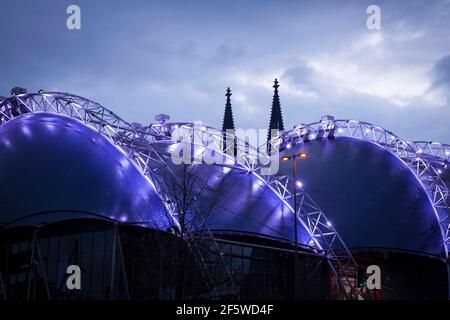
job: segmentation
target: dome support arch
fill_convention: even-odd
[[[158,141],[162,138],[157,134],[149,134],[143,135],[139,132],[133,126],[116,115],[111,111],[97,103],[76,95],[60,92],[41,92],[37,93],[22,94],[14,96],[0,102],[0,126],[9,121],[28,113],[53,113],[75,119],[94,130],[103,136],[119,149],[124,155],[128,157],[140,172],[155,189],[166,207],[166,216],[167,224],[179,229],[179,224],[176,215],[156,181],[155,170],[165,170],[167,166],[161,156],[152,148],[151,143]],[[237,296],[237,289],[230,274],[222,291],[218,291],[214,275],[210,273],[204,259],[203,253],[187,231],[185,239],[195,258],[199,263],[200,269],[206,282],[211,289],[211,295],[212,299],[218,299],[222,296]],[[205,236],[209,242],[215,243],[214,237],[206,229]],[[148,167],[151,161],[153,167]]]

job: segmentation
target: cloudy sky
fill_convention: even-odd
[[[275,76],[281,81],[280,93],[286,128],[292,128],[295,124],[313,122],[325,114],[366,121],[385,127],[409,140],[433,140],[450,143],[450,0],[404,1],[275,1],[253,0],[163,1],[1,0],[0,5],[0,95],[7,95],[13,86],[22,86],[33,92],[40,89],[66,91],[87,97],[108,107],[130,122],[151,123],[157,113],[168,113],[174,121],[202,120],[212,126],[221,126],[227,85],[232,88],[235,124],[241,128],[267,128]],[[66,7],[75,3],[81,7],[81,30],[67,30],[66,25]],[[368,30],[366,26],[368,4],[377,4],[381,9],[381,30]]]

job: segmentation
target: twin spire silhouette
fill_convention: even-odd
[[[274,91],[270,120],[268,132],[267,142],[273,138],[272,134],[272,130],[282,131],[284,130],[284,126],[278,89],[280,87],[279,82],[275,78],[273,87]],[[224,117],[223,122],[222,131],[227,132],[225,131],[235,130],[232,108],[231,99],[232,92],[228,86],[225,96],[226,96],[226,101]]]

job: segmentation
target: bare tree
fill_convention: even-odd
[[[176,245],[173,249],[173,254],[175,266],[174,270],[175,288],[175,299],[193,299],[197,297],[220,296],[234,295],[230,292],[236,291],[234,282],[227,268],[224,264],[217,244],[208,227],[207,219],[214,211],[217,202],[218,196],[210,185],[210,179],[215,175],[211,175],[211,165],[199,164],[181,164],[172,167],[172,171],[167,169],[161,177],[163,188],[170,204],[177,217],[179,224],[179,237],[185,245]],[[211,197],[205,201],[205,195]]]

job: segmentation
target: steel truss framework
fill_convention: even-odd
[[[437,142],[415,141],[410,142],[415,148],[425,156],[429,156],[431,161],[433,158],[438,161],[441,161],[443,165],[447,164],[450,160],[450,145]]]
[[[190,123],[168,123],[164,124],[154,125],[144,129],[152,134],[157,133],[161,136],[174,137],[181,142],[192,144],[203,149],[193,160],[201,162],[206,158],[213,158],[213,153],[225,154],[228,158],[224,161],[219,156],[215,158],[219,163],[214,164],[245,171],[252,174],[272,190],[293,214],[292,195],[289,189],[290,178],[286,176],[279,176],[264,169],[270,160],[278,161],[276,153],[271,157],[261,149],[256,149],[241,139],[213,128]],[[309,233],[310,237],[309,245],[319,254],[326,256],[331,270],[348,299],[357,299],[359,295],[356,288],[357,264],[350,251],[336,230],[329,222],[325,214],[320,208],[304,190],[299,190],[297,196],[299,200],[297,219]],[[273,147],[272,152],[277,149]]]
[[[176,214],[173,210],[168,199],[158,183],[158,174],[167,174],[167,166],[163,159],[152,146],[152,143],[162,140],[160,135],[155,133],[139,133],[136,128],[99,104],[84,98],[67,93],[53,92],[47,92],[36,94],[27,94],[14,96],[0,103],[0,125],[24,114],[41,112],[48,113],[54,113],[70,117],[80,121],[108,139],[123,153],[132,161],[157,192],[166,207],[166,222],[168,226],[179,228],[179,224],[176,218]],[[205,263],[201,250],[196,242],[189,234],[189,230],[185,231],[185,239],[192,252],[195,259],[200,262],[199,266],[207,284],[211,289],[210,298],[217,299],[223,297],[237,296],[237,288],[230,274],[227,283],[223,284],[219,293],[215,282]],[[211,248],[219,248],[208,228],[203,228],[208,243],[216,244]],[[150,220],[140,222],[150,227],[158,227],[158,224]],[[221,257],[218,251],[215,255]]]
[[[442,232],[448,249],[450,246],[450,239],[449,235],[450,221],[450,210],[448,200],[449,191],[447,186],[441,178],[442,171],[436,165],[436,163],[447,165],[450,155],[450,146],[434,142],[409,142],[403,139],[391,132],[379,126],[365,122],[353,120],[332,120],[298,125],[292,130],[281,134],[270,142],[273,146],[279,148],[285,148],[288,143],[305,143],[308,141],[323,138],[345,136],[368,141],[382,147],[393,154],[407,165],[421,182],[428,193],[430,199],[436,209],[446,210],[447,214],[443,217],[438,217],[442,227]],[[446,251],[445,258],[449,258]]]
[[[414,141],[409,143],[413,145],[417,152],[431,164],[439,175],[443,173],[448,168],[448,164],[450,160],[450,145],[437,142]],[[450,247],[450,197],[448,196],[449,182],[444,181],[447,189],[447,195],[446,199],[445,206],[439,206],[439,208],[446,208],[448,215],[442,218],[441,219],[441,223],[446,235],[445,238],[447,247],[447,251]]]
[[[12,97],[0,103],[0,125],[20,115],[32,112],[48,112],[62,114],[79,120],[91,127],[111,141],[123,151],[140,169],[160,194],[164,194],[157,182],[159,177],[165,174],[168,168],[162,156],[152,147],[152,143],[164,140],[172,140],[172,131],[179,129],[178,141],[182,141],[198,143],[203,146],[205,151],[213,151],[233,155],[234,143],[228,143],[227,148],[223,150],[224,141],[236,141],[238,152],[233,164],[224,163],[223,165],[244,170],[253,173],[272,189],[292,212],[294,211],[290,202],[291,196],[286,185],[288,180],[283,177],[276,178],[269,175],[257,175],[261,168],[259,160],[268,158],[248,144],[218,130],[208,127],[200,127],[189,123],[154,125],[144,128],[138,128],[129,124],[104,107],[87,99],[67,93],[53,92],[20,95]],[[356,262],[335,229],[329,225],[324,213],[312,200],[307,194],[301,191],[299,195],[300,203],[298,210],[302,214],[297,217],[310,233],[311,237],[310,245],[327,257],[332,271],[341,285],[349,289],[346,293],[349,298],[356,298],[355,281],[351,278],[356,277]],[[170,205],[170,201],[164,201],[170,214],[167,218],[169,224],[175,222],[177,226],[174,212]],[[208,237],[215,244],[212,234],[207,230]],[[232,291],[234,287],[231,283],[228,287]],[[194,247],[194,241],[188,241]]]
[[[111,141],[130,158],[158,191],[163,191],[157,182],[162,173],[166,174],[168,168],[163,157],[152,147],[152,143],[164,140],[172,140],[173,131],[178,130],[178,141],[190,142],[203,147],[205,152],[223,152],[231,156],[232,162],[227,161],[221,165],[251,172],[272,189],[293,213],[291,202],[292,179],[288,176],[261,174],[261,158],[267,161],[268,157],[261,149],[255,149],[246,143],[218,130],[189,123],[175,123],[156,125],[143,128],[136,128],[99,104],[72,94],[56,92],[20,95],[12,97],[0,103],[0,125],[20,115],[32,112],[48,112],[62,114],[76,119],[91,127]],[[366,140],[381,146],[395,155],[407,164],[425,186],[435,207],[449,210],[447,201],[448,195],[448,188],[439,176],[439,172],[429,160],[430,155],[448,164],[450,154],[448,145],[431,142],[407,142],[389,131],[373,124],[351,120],[335,120],[331,129],[320,122],[298,126],[294,130],[284,133],[270,142],[273,151],[282,148],[284,143],[299,142],[328,135],[345,136]],[[350,289],[349,296],[355,298],[356,262],[338,233],[328,221],[322,210],[303,190],[299,190],[297,195],[299,200],[298,219],[310,233],[311,237],[310,245],[327,257],[331,268],[340,284]],[[174,224],[179,227],[175,218],[176,214],[168,201],[164,201],[168,209],[167,224]],[[448,234],[449,220],[446,216],[441,222],[446,235],[447,246],[450,240]],[[228,143],[223,151],[224,141],[234,141],[237,143]],[[238,150],[237,156],[233,158],[235,144]],[[152,226],[152,221],[145,221],[148,225]],[[209,238],[213,238],[208,229]],[[188,241],[193,245],[194,241]]]

